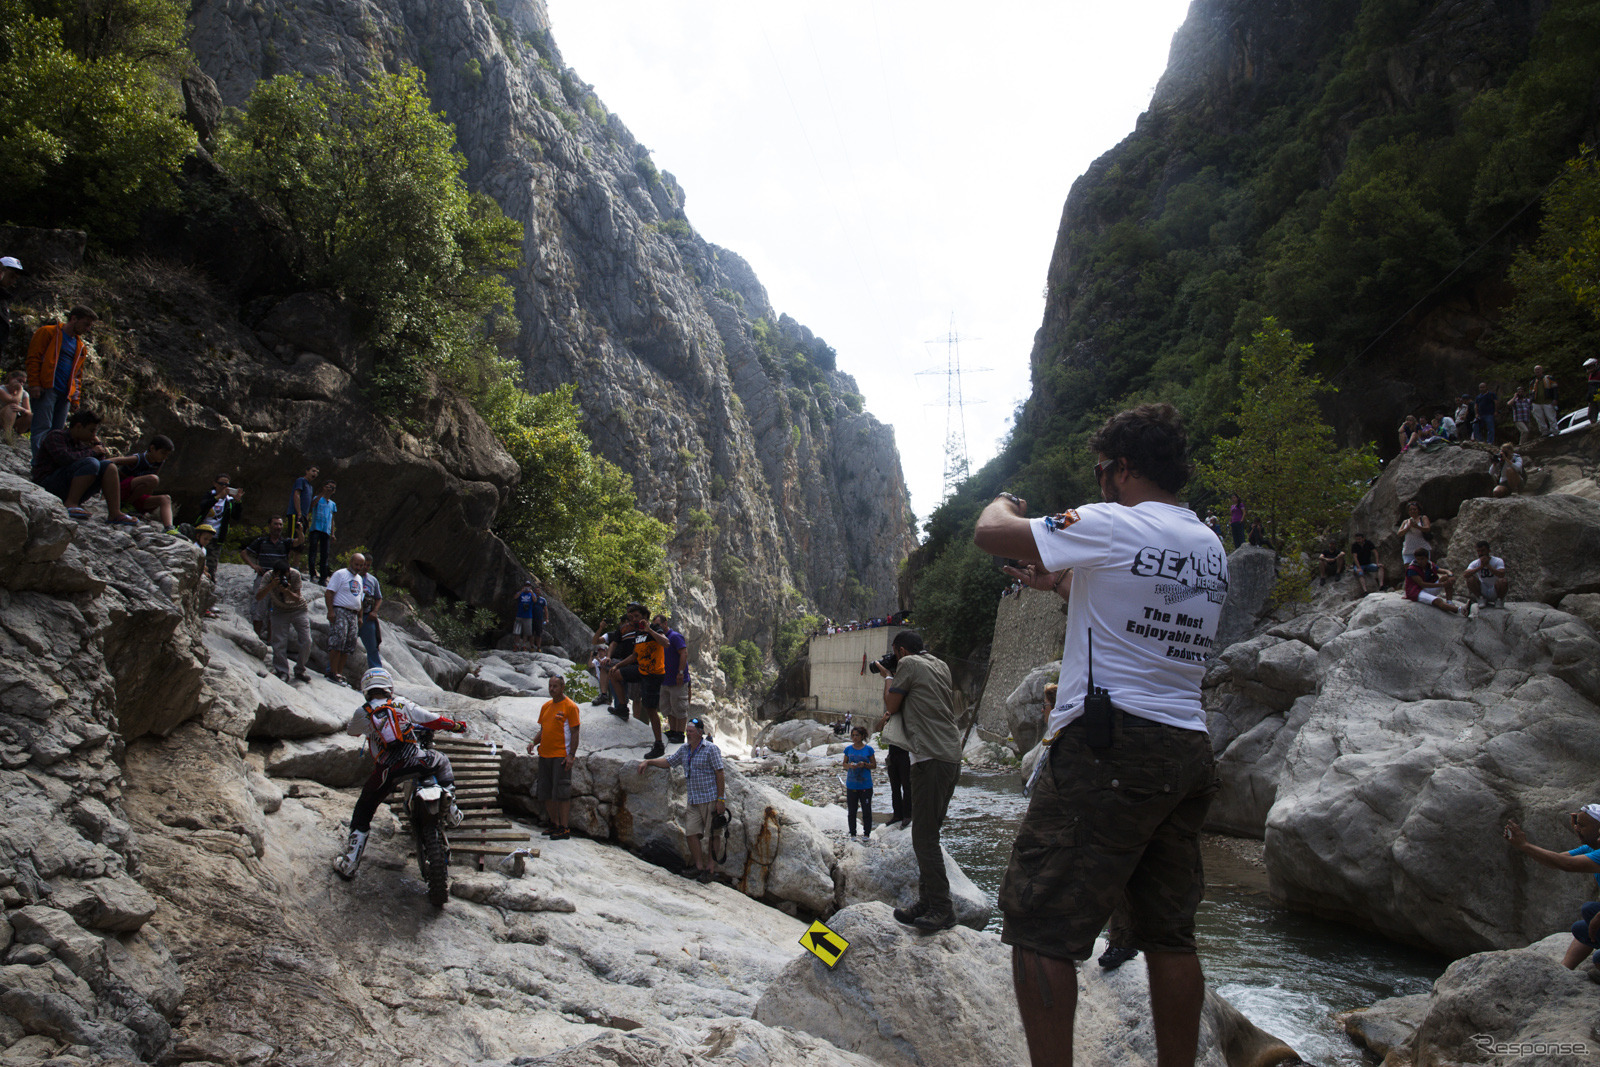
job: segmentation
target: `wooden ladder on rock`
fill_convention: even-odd
[[[488,742],[437,734],[433,746],[449,758],[455,775],[456,803],[463,815],[462,825],[447,831],[453,864],[468,864],[483,870],[486,857],[502,857],[524,848],[532,858],[540,855],[539,849],[531,847],[531,834],[513,826],[501,810],[499,796],[501,764],[509,752],[502,746],[496,754]],[[401,823],[403,832],[409,836],[411,831],[401,792],[397,791],[389,805]]]

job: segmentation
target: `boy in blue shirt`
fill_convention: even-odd
[[[872,769],[876,767],[875,750],[866,744],[867,730],[863,727],[856,727],[851,730],[852,745],[843,752],[843,764],[846,769],[847,818],[850,836],[856,837],[857,814],[858,806],[862,813],[864,835],[870,839],[872,828],[871,804],[873,788]]]

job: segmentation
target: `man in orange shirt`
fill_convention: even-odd
[[[571,837],[569,819],[571,788],[571,770],[578,745],[580,720],[578,705],[565,696],[565,680],[559,674],[549,680],[551,699],[540,708],[538,732],[526,748],[531,756],[536,750],[539,756],[535,791],[536,799],[542,800],[551,825],[544,833],[553,841]]]
[[[26,363],[28,393],[33,409],[31,436],[32,453],[36,456],[45,434],[54,429],[65,427],[69,413],[78,408],[80,401],[81,372],[88,350],[88,338],[98,317],[88,307],[76,306],[70,310],[66,324],[47,324],[36,330],[29,344]]]

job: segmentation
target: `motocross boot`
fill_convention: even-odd
[[[449,804],[444,813],[444,821],[447,828],[456,828],[461,824],[464,818],[463,814],[456,804],[455,797],[455,787],[454,784],[442,787]]]
[[[353,879],[357,871],[369,834],[362,831],[352,831],[347,841],[345,851],[333,860],[333,868],[345,880]]]

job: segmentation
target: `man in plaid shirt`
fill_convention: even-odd
[[[1525,443],[1531,440],[1536,435],[1533,430],[1533,401],[1522,388],[1518,388],[1514,393],[1511,404],[1513,416],[1513,420],[1519,431],[1519,442]]]
[[[703,721],[692,717],[686,724],[687,743],[676,749],[672,755],[644,760],[638,764],[638,773],[642,774],[650,767],[683,767],[687,778],[687,810],[683,822],[691,856],[691,865],[682,872],[686,877],[697,877],[700,882],[710,882],[714,876],[714,863],[710,851],[710,838],[714,836],[713,817],[726,814],[724,764],[719,748],[705,737]],[[701,834],[707,835],[707,848],[702,851]]]

